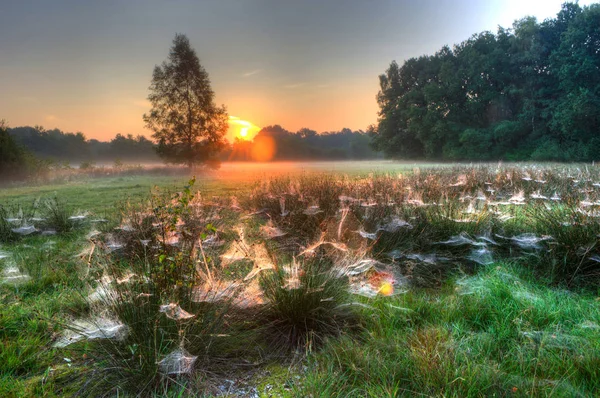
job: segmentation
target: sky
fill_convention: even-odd
[[[176,32],[186,34],[210,77],[217,103],[226,105],[232,120],[229,137],[239,134],[240,129],[279,124],[291,131],[306,127],[319,131],[336,131],[346,127],[354,130],[365,129],[377,120],[378,76],[386,70],[393,59],[400,63],[409,58],[436,52],[444,45],[454,45],[485,29],[496,33],[498,26],[510,27],[515,20],[532,14],[541,21],[555,16],[564,0],[202,0],[114,0],[92,1],[70,0],[0,0],[0,119],[5,119],[11,126],[38,125],[70,132],[83,132],[88,139],[111,140],[117,133],[150,136],[141,116],[151,108],[146,100],[154,66],[166,59]],[[581,6],[598,1],[580,0]]]

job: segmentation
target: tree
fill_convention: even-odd
[[[30,156],[12,137],[9,133],[7,123],[2,119],[0,122],[0,181],[14,179],[25,178],[29,172],[31,161]]]
[[[446,46],[433,55],[409,59],[400,66],[394,61],[380,78],[380,90],[377,97],[379,108],[378,123],[369,129],[372,146],[388,157],[457,160],[529,160],[590,161],[598,158],[600,118],[600,5],[596,4],[582,8],[575,3],[565,3],[555,19],[548,19],[541,23],[531,16],[514,22],[512,29],[499,28],[497,34],[482,32],[450,48]]]
[[[153,137],[158,142],[157,153],[168,163],[185,164],[191,168],[196,164],[218,165],[217,155],[227,145],[224,137],[228,127],[228,116],[224,106],[217,107],[214,102],[214,93],[211,88],[208,74],[201,65],[195,51],[190,45],[188,38],[182,34],[176,34],[168,59],[160,66],[155,66],[148,99],[152,105],[151,111],[143,116],[147,128],[154,132]]]

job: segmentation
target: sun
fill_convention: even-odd
[[[255,135],[260,131],[260,128],[252,123],[234,116],[229,116],[229,124],[231,131],[230,139],[232,140],[236,138],[244,140],[252,140]]]

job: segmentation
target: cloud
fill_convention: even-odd
[[[263,71],[261,70],[263,69],[258,69],[243,73],[242,77],[247,77],[255,75]]]
[[[55,115],[49,114],[47,115],[45,115],[44,120],[47,122],[55,122],[60,120],[60,118]]]
[[[259,127],[248,121],[247,121],[235,116],[229,116],[229,121],[230,127],[234,128],[236,131],[240,131],[241,133],[241,130],[245,129],[247,133],[255,133],[259,131],[261,127]]]
[[[251,127],[254,126],[250,122],[243,120],[238,117],[234,116],[229,116],[229,123],[231,124],[243,126],[247,127]]]

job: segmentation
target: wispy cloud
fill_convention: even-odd
[[[293,89],[301,87],[305,85],[305,83],[301,83],[303,82],[299,83],[295,83],[282,86],[287,89]]]
[[[60,118],[55,115],[49,114],[47,115],[45,115],[44,120],[47,122],[55,122],[60,120]]]
[[[255,75],[263,71],[261,70],[263,69],[257,69],[255,70],[254,70],[243,73],[242,77],[247,77]]]
[[[229,123],[232,124],[244,126],[248,127],[252,126],[252,123],[249,122],[241,119],[239,117],[233,116],[229,116]]]

